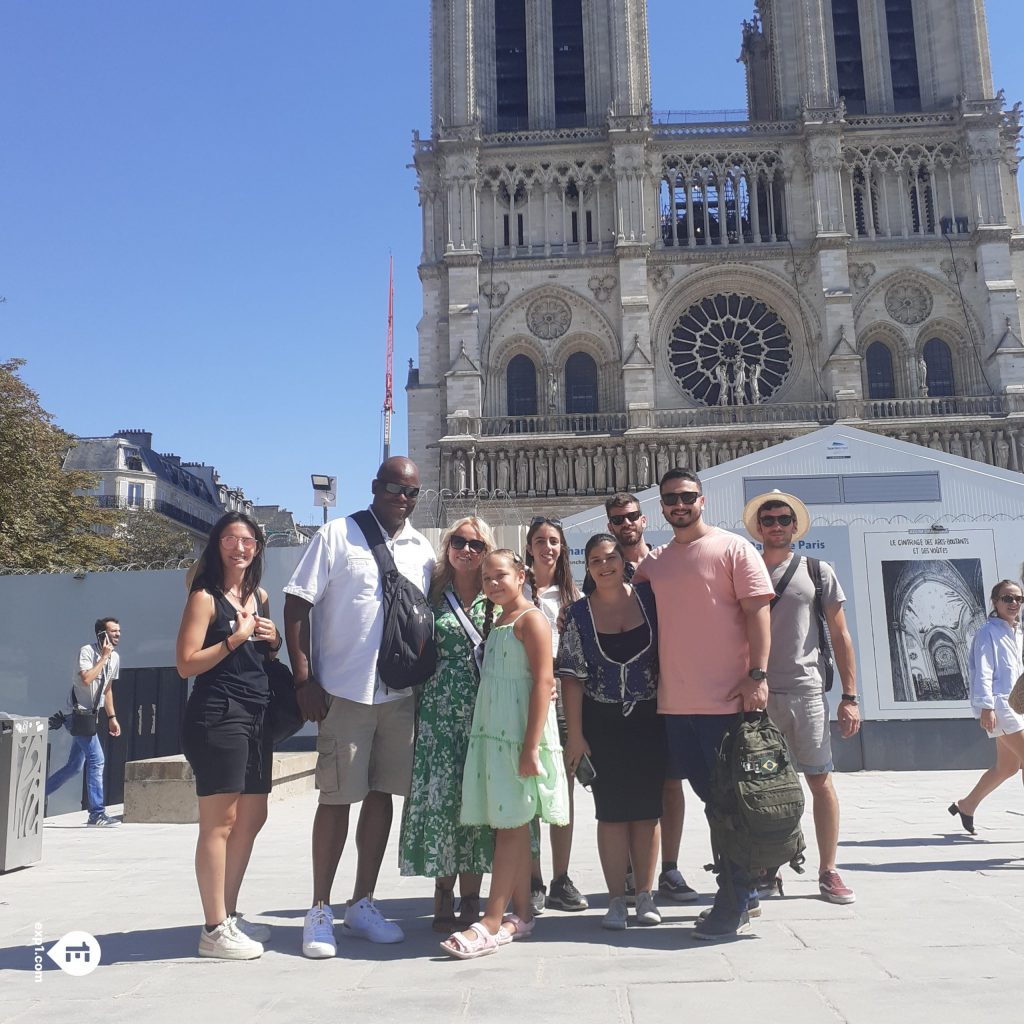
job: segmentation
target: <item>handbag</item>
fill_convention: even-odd
[[[269,700],[264,715],[264,732],[270,736],[273,746],[276,747],[297,733],[306,722],[298,706],[293,675],[289,667],[278,660],[269,656],[265,658],[264,666],[268,679]],[[260,617],[267,617],[265,603],[257,596]]]
[[[1024,715],[1024,674],[1017,680],[1008,697],[1008,704],[1011,709],[1019,715]]]
[[[265,666],[269,685],[269,701],[265,714],[264,731],[268,733],[274,748],[297,733],[304,724],[305,720],[299,708],[295,691],[293,675],[289,667],[276,659],[267,659]]]
[[[102,684],[98,687],[92,708],[79,707],[75,702],[74,688],[71,696],[72,706],[70,732],[73,737],[91,737],[96,735],[98,731],[98,710],[106,689],[106,685]]]

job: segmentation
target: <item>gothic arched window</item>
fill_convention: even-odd
[[[538,414],[537,391],[537,373],[535,365],[528,356],[521,354],[515,356],[509,363],[506,373],[507,391],[507,413],[513,416],[532,416]]]
[[[596,363],[591,356],[583,352],[576,352],[569,357],[565,365],[565,413],[594,413],[598,411],[598,376]]]
[[[925,343],[922,353],[927,369],[926,381],[929,397],[947,397],[956,395],[952,356],[949,346],[943,341],[934,337]]]
[[[883,342],[875,341],[867,349],[866,356],[868,395],[869,399],[891,399],[895,397],[895,386],[891,351]]]

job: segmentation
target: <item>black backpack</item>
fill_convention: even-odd
[[[434,674],[437,662],[433,614],[423,593],[398,570],[372,512],[361,510],[351,515],[370,545],[380,571],[383,595],[384,625],[377,666],[379,675],[388,689],[407,689],[423,683]]]
[[[731,861],[746,870],[752,880],[765,871],[774,874],[778,866],[788,862],[795,871],[802,874],[805,844],[800,822],[804,809],[804,796],[799,777],[792,764],[784,738],[765,712],[740,713],[722,740],[712,773],[710,794],[706,809],[709,822],[716,871],[721,871],[726,861]]]

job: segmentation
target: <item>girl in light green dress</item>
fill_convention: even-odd
[[[488,621],[496,604],[502,611],[488,635],[463,777],[461,822],[465,825],[488,825],[496,830],[491,886],[484,918],[464,932],[455,932],[441,944],[445,952],[464,960],[489,954],[516,938],[525,938],[535,928],[530,905],[530,822],[535,816],[554,825],[568,823],[568,788],[552,699],[554,689],[550,628],[543,614],[524,596],[525,565],[513,551],[502,549],[486,555],[482,568],[484,592],[489,602]],[[504,913],[511,900],[514,913]]]

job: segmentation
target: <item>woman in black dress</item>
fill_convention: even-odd
[[[597,775],[592,785],[598,823],[598,850],[609,893],[609,909],[602,923],[608,929],[624,929],[627,924],[625,889],[627,869],[632,862],[636,883],[636,924],[655,925],[662,921],[653,897],[666,759],[663,725],[657,714],[658,651],[656,607],[649,585],[625,583],[623,551],[614,535],[598,533],[585,546],[586,571],[595,584],[592,594],[569,605],[556,666],[562,683],[568,730],[565,756],[573,772],[587,754]]]
[[[194,863],[206,922],[199,941],[199,956],[227,959],[254,959],[263,953],[261,941],[269,938],[269,927],[244,921],[237,911],[237,898],[254,841],[265,821],[272,774],[272,746],[262,727],[270,690],[264,661],[279,650],[282,638],[270,618],[266,592],[259,587],[263,563],[264,538],[258,523],[242,513],[229,512],[218,521],[195,568],[177,640],[176,663],[181,678],[196,677],[182,727],[182,748],[194,774],[199,805],[199,832]]]

